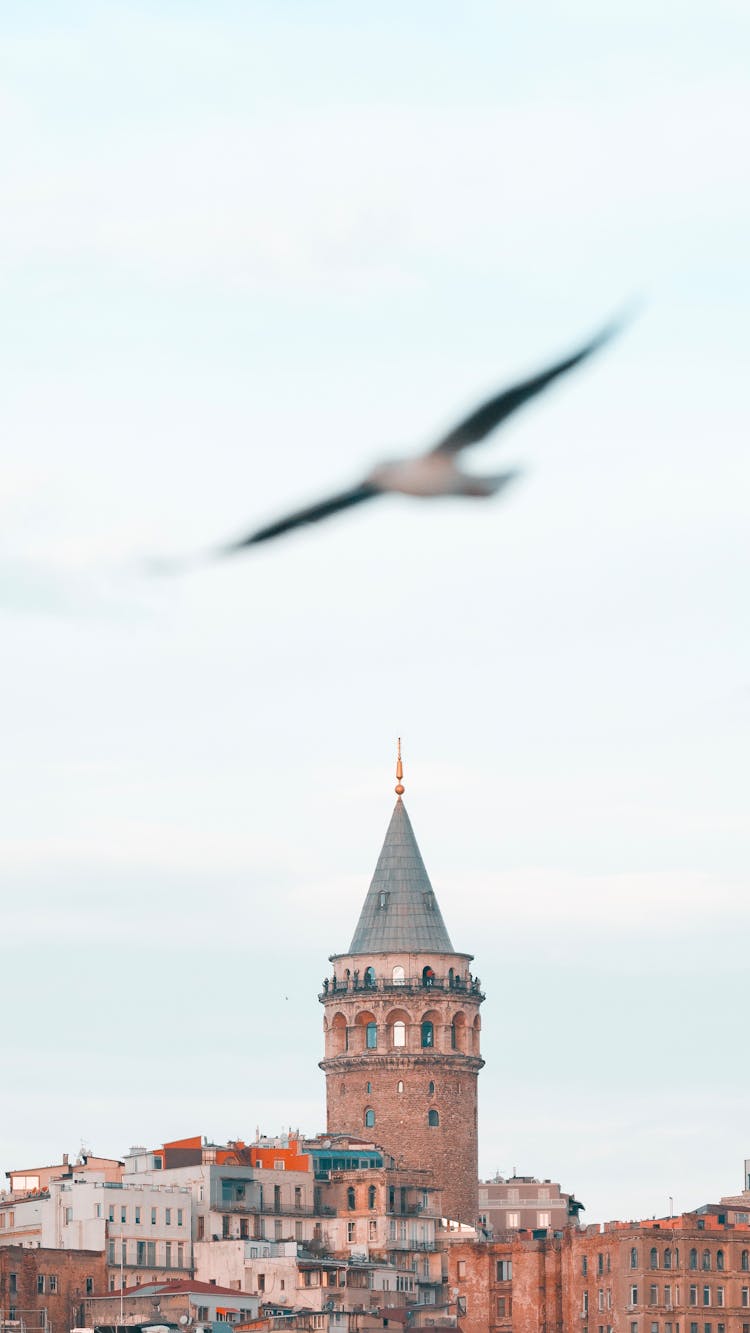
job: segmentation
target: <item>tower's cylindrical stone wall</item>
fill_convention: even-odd
[[[483,999],[479,983],[469,972],[470,954],[395,951],[390,953],[337,955],[332,958],[333,970],[319,998],[324,1006],[325,1058],[320,1064],[326,1075],[328,1132],[371,1138],[401,1163],[432,1170],[442,1194],[443,1214],[474,1226],[478,1213],[477,1075],[482,1066],[479,1007]]]

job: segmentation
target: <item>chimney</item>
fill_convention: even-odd
[[[63,1165],[67,1168],[69,1164],[69,1155],[67,1152],[63,1154]]]

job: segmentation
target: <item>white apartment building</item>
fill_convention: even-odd
[[[175,1182],[158,1186],[127,1181],[116,1183],[102,1179],[103,1173],[88,1172],[79,1175],[74,1172],[70,1178],[50,1180],[46,1188],[31,1194],[0,1196],[0,1243],[60,1249],[92,1249],[106,1252],[110,1290],[192,1273],[191,1191]]]

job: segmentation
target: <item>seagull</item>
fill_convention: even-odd
[[[357,484],[310,505],[292,512],[212,551],[211,558],[234,555],[251,547],[279,537],[300,527],[321,521],[339,512],[387,494],[397,493],[412,497],[432,499],[447,496],[486,498],[495,495],[521,474],[515,468],[493,475],[476,476],[460,470],[458,459],[463,450],[481,441],[528,401],[543,391],[554,381],[584,361],[613,337],[623,325],[620,320],[608,324],[584,345],[566,357],[534,375],[502,390],[484,402],[424,453],[409,458],[384,461],[378,464]]]

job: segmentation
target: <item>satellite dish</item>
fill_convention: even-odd
[[[183,1314],[179,1320],[180,1325],[185,1326],[190,1322],[190,1318],[187,1314]]]

